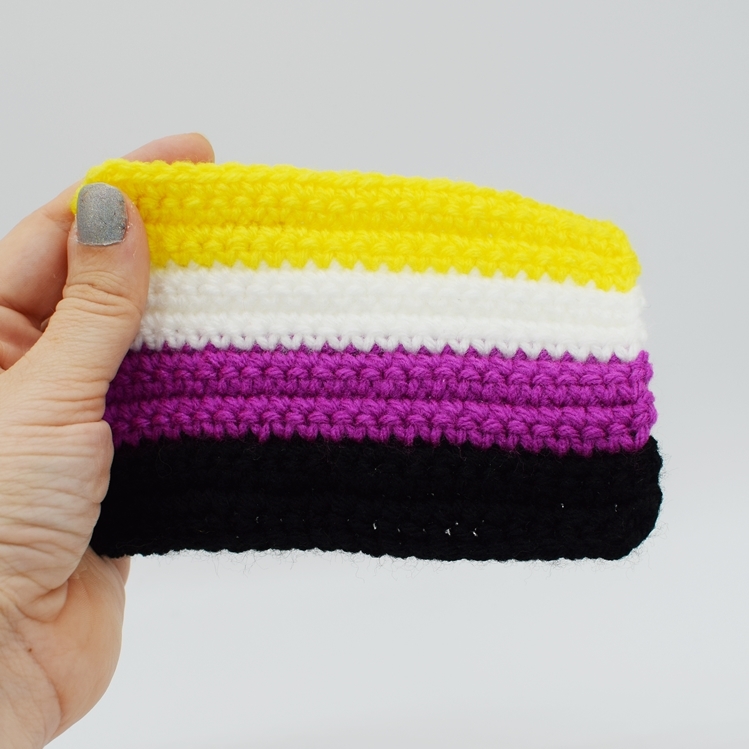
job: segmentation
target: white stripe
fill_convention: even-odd
[[[257,344],[266,349],[278,347],[320,349],[325,343],[339,350],[351,345],[363,351],[377,345],[390,351],[400,345],[412,352],[424,347],[437,353],[447,345],[459,353],[471,347],[485,354],[496,348],[509,357],[521,349],[534,358],[544,349],[556,358],[567,352],[581,360],[591,355],[606,361],[614,354],[625,361],[635,358],[645,343],[645,330],[641,314],[645,302],[639,286],[628,292],[603,291],[590,284],[584,288],[570,281],[562,284],[547,279],[535,280],[458,273],[367,271],[362,266],[349,271],[334,263],[326,271],[315,266],[250,269],[243,265],[203,267],[193,263],[187,268],[170,263],[166,268],[152,269],[147,309],[133,348],[188,345],[199,350],[209,343],[221,347],[249,348]]]

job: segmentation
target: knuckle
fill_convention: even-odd
[[[127,282],[121,277],[114,273],[102,271],[88,273],[80,276],[66,286],[62,296],[66,299],[74,299],[80,305],[85,305],[87,311],[91,311],[109,316],[117,316],[130,317],[141,313],[138,304],[131,298]]]

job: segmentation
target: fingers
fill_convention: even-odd
[[[57,306],[44,334],[19,363],[22,367],[26,393],[37,410],[44,413],[48,425],[97,421],[102,418],[107,388],[137,332],[148,294],[150,260],[145,229],[135,206],[116,188],[99,183],[85,187],[79,195],[77,221],[68,238],[68,271],[62,299]]]
[[[0,304],[25,316],[36,325],[51,315],[60,298],[66,275],[66,260],[64,248],[73,218],[69,207],[78,185],[74,185],[62,192],[58,197],[23,220],[0,242]]]
[[[155,140],[127,154],[124,158],[133,161],[148,161],[161,160],[170,163],[177,161],[213,162],[215,158],[213,149],[209,141],[203,136],[197,133],[191,133],[165,137]]]
[[[110,683],[119,657],[124,614],[125,594],[116,570],[88,548],[68,583],[65,605],[54,621],[41,632],[44,625],[29,625],[29,638],[38,632],[36,653],[57,693],[62,714],[61,722],[55,734],[57,736],[86,714],[101,697]]]
[[[69,206],[79,184],[68,188],[54,199],[22,221],[8,236],[0,241],[0,304],[25,316],[37,327],[52,314],[61,296],[67,273],[65,248],[73,217]],[[197,161],[213,161],[213,150],[206,138],[198,134],[184,134],[155,140],[124,157],[132,160]]]
[[[34,345],[41,335],[39,329],[32,325],[25,316],[13,310],[0,306],[0,373],[10,367]]]
[[[122,579],[123,585],[126,584],[129,576],[131,565],[131,557],[127,556],[119,558],[110,558],[109,561],[118,571]]]

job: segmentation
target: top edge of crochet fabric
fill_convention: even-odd
[[[352,171],[318,171],[283,165],[275,166],[178,162],[135,162],[115,158],[89,170],[83,183],[106,182],[119,188],[133,200],[146,224],[153,266],[165,267],[170,260],[185,267],[192,261],[204,266],[243,264],[251,268],[291,266],[304,267],[309,262],[326,269],[334,260],[347,269],[362,263],[369,271],[378,269],[446,272],[453,269],[465,274],[477,268],[483,275],[514,277],[521,272],[534,281],[546,276],[559,283],[569,279],[582,286],[592,283],[603,290],[630,291],[635,285],[641,268],[624,232],[610,222],[592,219],[512,193],[452,180],[393,176]]]

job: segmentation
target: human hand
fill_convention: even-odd
[[[138,329],[148,292],[149,258],[145,229],[135,206],[125,198],[127,229],[123,240],[108,246],[89,246],[79,243],[70,206],[76,184],[20,223],[0,244],[0,746],[9,749],[44,746],[89,711],[109,686],[119,655],[129,559],[99,558],[88,545],[107,488],[113,453],[111,430],[103,418],[106,391]],[[201,135],[174,136],[153,142],[125,157],[134,160],[213,161],[212,147]],[[116,213],[120,192],[113,193]]]

